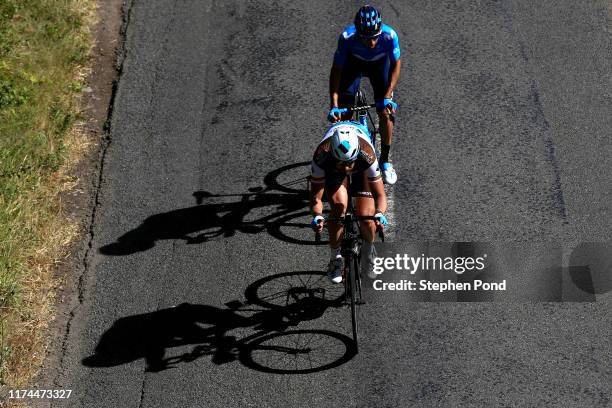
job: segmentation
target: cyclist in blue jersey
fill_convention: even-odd
[[[380,13],[374,6],[366,5],[359,9],[355,17],[354,24],[346,28],[339,38],[338,44],[330,74],[330,111],[327,119],[333,122],[350,119],[350,115],[342,114],[340,108],[353,105],[362,75],[368,77],[372,85],[379,118],[381,134],[381,148],[380,161],[384,181],[388,184],[394,184],[397,180],[397,176],[389,160],[390,147],[393,137],[393,121],[392,114],[397,110],[397,105],[393,100],[393,92],[400,75],[400,50],[398,36],[394,29],[383,23]]]
[[[326,222],[323,216],[323,197],[325,193],[330,206],[330,215],[337,220],[329,222],[330,250],[330,260],[328,268],[328,278],[335,283],[342,283],[342,270],[343,260],[341,252],[342,223],[338,222],[338,218],[344,217],[348,206],[348,187],[355,200],[355,216],[374,216],[375,220],[360,220],[360,228],[363,239],[361,266],[371,278],[375,255],[374,241],[376,228],[383,228],[389,223],[384,214],[387,208],[387,200],[376,155],[365,128],[356,122],[340,122],[333,125],[327,132],[315,151],[311,164],[311,209],[313,217],[311,223],[312,228],[317,232],[321,232]],[[347,183],[350,176],[351,182]]]

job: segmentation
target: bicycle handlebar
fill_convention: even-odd
[[[344,221],[345,217],[329,217],[324,219],[326,222],[333,221]],[[356,216],[357,221],[358,220],[376,220],[376,216]],[[382,242],[384,242],[384,232],[383,228],[378,230],[378,235]],[[321,240],[321,236],[320,232],[316,232],[315,235],[315,243],[319,244]]]
[[[373,108],[376,108],[376,104],[368,104],[370,105],[357,106],[339,109],[341,113],[346,113],[351,112],[351,113],[355,112],[366,111]]]
[[[376,108],[376,104],[368,104],[370,105],[356,106],[347,108],[343,108],[339,109],[340,114],[357,112],[368,111],[369,109]],[[395,116],[394,114],[390,114],[389,117],[394,124],[395,120]]]

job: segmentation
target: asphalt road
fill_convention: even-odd
[[[380,1],[384,19],[400,33],[403,70],[395,97],[400,107],[392,154],[400,180],[392,189],[394,225],[382,254],[489,254],[489,280],[506,278],[508,290],[494,293],[379,292],[366,285],[367,304],[360,307],[360,353],[351,353],[349,310],[336,301],[342,292],[321,278],[327,255],[326,247],[313,245],[306,224],[305,177],[308,159],[326,128],[328,74],[337,37],[360,4],[355,2],[128,0],[125,52],[116,96],[85,272],[66,336],[55,386],[74,390],[70,399],[53,401],[53,407],[490,407],[612,407],[612,283],[609,245],[582,242],[606,242],[612,230],[612,142],[612,5],[596,0]],[[311,289],[312,298],[302,310],[287,305],[288,287]],[[422,276],[441,281],[463,278],[431,272]],[[392,282],[400,271],[381,275]]]

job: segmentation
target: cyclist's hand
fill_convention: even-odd
[[[382,109],[386,108],[389,112],[389,113],[393,114],[396,112],[397,108],[397,103],[393,102],[394,101],[390,98],[384,98],[382,102],[377,102],[377,107],[378,109]]]
[[[321,233],[323,229],[324,225],[324,217],[320,215],[316,215],[318,216],[314,216],[311,222],[311,226],[315,233]]]
[[[333,107],[328,114],[327,119],[332,123],[340,121],[341,117],[342,111],[341,109],[337,107]]]
[[[388,221],[387,219],[382,212],[378,212],[373,216],[375,217],[375,221],[377,228],[382,229],[388,225]]]

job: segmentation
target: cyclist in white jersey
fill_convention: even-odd
[[[369,275],[373,264],[375,254],[373,244],[377,228],[382,228],[389,223],[384,214],[387,207],[387,201],[380,170],[374,148],[361,125],[353,122],[340,122],[333,125],[327,132],[315,151],[311,164],[311,209],[313,217],[311,224],[315,232],[321,232],[325,223],[322,198],[325,192],[330,206],[331,218],[344,217],[348,205],[347,178],[351,177],[351,194],[355,199],[356,216],[374,216],[376,220],[360,220],[360,228],[363,239],[362,250],[362,265]],[[328,276],[334,284],[342,282],[342,270],[341,239],[343,231],[342,223],[329,221],[330,249],[330,259]]]

